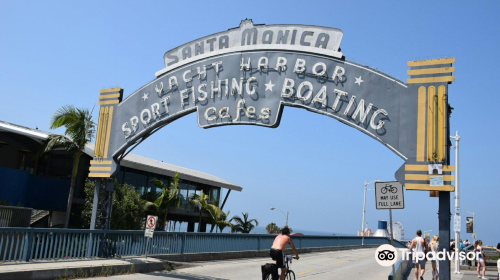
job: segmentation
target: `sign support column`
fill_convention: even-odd
[[[148,215],[146,222],[145,230],[146,244],[145,253],[145,257],[147,260],[148,252],[149,242],[151,238],[153,238],[154,231],[156,226],[158,217],[156,216],[154,216]]]
[[[438,214],[439,220],[439,251],[449,251],[450,237],[450,223],[451,219],[450,206],[450,192],[439,191],[439,210]],[[439,280],[450,280],[451,271],[450,260],[446,259],[447,260],[438,260],[440,269]]]
[[[376,207],[377,210],[384,209],[388,209],[390,218],[390,243],[392,247],[394,245],[393,238],[394,238],[393,231],[392,209],[404,209],[404,193],[403,186],[398,182],[376,182],[375,185]],[[393,263],[392,267],[393,275],[395,275],[395,267]]]
[[[461,224],[460,213],[460,209],[459,174],[459,145],[460,137],[457,130],[455,136],[450,136],[451,139],[455,140],[455,166],[456,170],[455,175],[456,175],[455,182],[455,186],[456,190],[455,195],[455,220],[454,224],[455,238],[455,274],[460,274],[460,262],[458,256],[460,252],[460,228]]]

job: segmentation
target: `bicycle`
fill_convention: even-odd
[[[294,257],[291,256],[293,255],[286,255],[285,258],[286,273],[285,280],[295,280],[295,274],[289,267],[289,261],[291,264],[292,260],[293,259],[297,259]],[[268,274],[265,279],[266,280],[272,280],[272,275],[270,274]],[[279,274],[278,279],[280,279],[280,275]]]
[[[388,192],[393,193],[397,193],[397,187],[391,186],[393,185],[386,184],[386,186],[381,189],[381,193],[384,194],[386,194]]]

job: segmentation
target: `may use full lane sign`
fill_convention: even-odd
[[[404,209],[404,199],[403,186],[399,182],[396,181],[392,182],[375,182],[376,209]]]

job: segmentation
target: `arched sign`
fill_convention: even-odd
[[[312,112],[323,114],[355,128],[378,141],[405,160],[405,164],[396,174],[396,179],[408,189],[453,191],[453,167],[448,165],[449,109],[447,96],[449,83],[454,80],[452,63],[455,59],[444,59],[408,62],[410,79],[405,83],[379,71],[346,60],[339,48],[343,35],[341,30],[323,27],[299,25],[254,25],[251,20],[243,20],[239,27],[196,40],[169,51],[164,56],[165,68],[156,73],[157,78],[142,87],[123,100],[122,88],[103,89],[99,97],[100,112],[94,159],[91,164],[89,177],[111,178],[118,170],[120,161],[126,153],[151,134],[174,120],[190,113],[197,112],[199,126],[205,128],[217,126],[242,124],[275,127],[279,125],[284,106],[300,107]],[[428,169],[429,163],[440,164],[442,173],[435,175],[441,178],[434,185]]]

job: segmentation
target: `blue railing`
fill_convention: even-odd
[[[61,229],[31,228],[0,228],[0,262],[36,261],[43,260],[86,259],[101,257],[138,256],[145,254],[147,240],[144,236],[144,231],[116,231]],[[156,232],[153,239],[148,244],[148,255],[185,254],[269,250],[276,235],[257,234],[192,233],[173,232]],[[351,236],[293,236],[294,244],[298,248],[349,246],[361,245],[361,237]],[[388,239],[380,237],[364,237],[364,245],[388,244]]]

